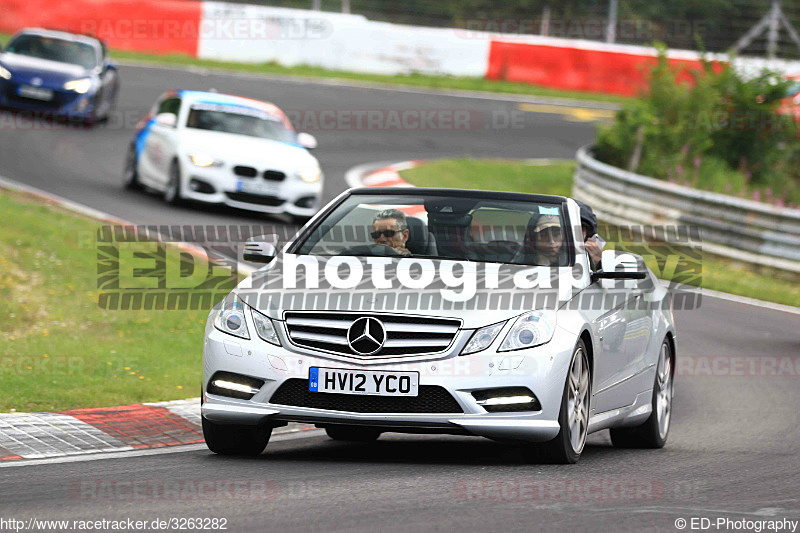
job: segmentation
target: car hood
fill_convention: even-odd
[[[27,56],[3,52],[0,56],[0,63],[11,72],[16,81],[26,82],[35,77],[42,78],[45,85],[56,84],[62,84],[68,81],[90,76],[91,72],[81,66]]]
[[[273,164],[288,165],[303,165],[316,164],[317,160],[304,148],[300,146],[282,142],[240,135],[196,129],[186,128],[181,131],[181,143],[184,150],[188,153],[196,151],[205,153],[231,164],[251,164],[257,166],[259,161],[268,161]]]
[[[320,274],[318,288],[306,288],[302,279],[304,267],[297,269],[296,286],[292,289],[286,275],[285,254],[280,254],[277,258],[244,280],[234,291],[243,302],[273,319],[284,320],[284,311],[315,311],[385,313],[396,313],[460,319],[466,329],[477,328],[507,320],[530,310],[558,309],[564,302],[556,288],[516,289],[513,279],[514,275],[527,270],[533,279],[532,267],[525,265],[503,265],[443,260],[427,260],[426,270],[434,270],[434,281],[424,289],[404,287],[398,282],[396,273],[401,261],[407,261],[406,265],[416,264],[417,259],[392,258],[385,267],[385,278],[392,281],[393,289],[376,289],[371,277],[371,267],[365,264],[362,284],[350,289],[331,288],[323,276],[327,261],[312,257],[318,262]],[[464,287],[447,287],[440,276],[443,265],[448,270],[459,263],[475,269],[476,289],[473,297],[463,302],[454,301],[454,297],[444,297],[441,291],[451,289],[460,294]],[[488,289],[485,279],[487,267],[499,269],[500,286]],[[411,267],[412,277],[421,278],[423,268],[417,265]],[[570,299],[578,289],[571,289],[566,300]],[[347,269],[343,268],[341,278],[347,278]],[[455,267],[456,276],[461,276],[460,267]],[[559,270],[546,269],[552,276]],[[313,256],[292,256],[303,259]]]

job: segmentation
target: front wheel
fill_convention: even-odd
[[[123,172],[123,184],[126,189],[132,190],[136,190],[141,188],[138,176],[136,151],[135,146],[132,144],[129,148],[126,155],[125,164]]]
[[[559,417],[560,430],[557,436],[552,440],[543,444],[537,445],[527,450],[531,461],[562,464],[573,464],[578,461],[585,445],[588,432],[588,425],[590,409],[591,387],[591,370],[585,345],[581,338],[575,347],[571,361],[564,389]]]
[[[661,346],[654,384],[652,400],[652,413],[645,423],[638,427],[611,429],[610,434],[613,446],[623,448],[661,448],[665,445],[668,435],[672,411],[673,383],[671,348],[669,341],[665,339]]]
[[[255,456],[263,452],[271,436],[272,428],[261,426],[227,425],[213,423],[203,418],[202,423],[203,435],[208,448],[214,453],[224,455],[232,455]]]
[[[164,193],[164,198],[166,202],[172,205],[179,205],[182,201],[180,168],[177,161],[173,161],[170,167],[169,178],[166,189]]]

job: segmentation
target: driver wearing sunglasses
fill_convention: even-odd
[[[373,220],[373,230],[370,234],[375,243],[388,246],[394,249],[402,255],[411,255],[411,252],[405,247],[409,236],[409,230],[407,225],[406,216],[403,212],[397,209],[386,209],[376,214]]]

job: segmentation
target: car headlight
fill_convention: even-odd
[[[502,329],[506,322],[499,323],[484,327],[475,331],[467,344],[462,351],[460,355],[466,355],[482,351],[489,347]]]
[[[544,344],[548,342],[552,339],[555,329],[556,323],[556,311],[541,310],[529,312],[518,317],[500,347],[498,351],[509,351],[532,347]]]
[[[271,319],[256,310],[251,308],[252,316],[256,331],[259,337],[263,340],[277,346],[281,346],[274,324]]]
[[[73,80],[65,83],[63,87],[66,90],[73,91],[79,94],[85,94],[91,89],[92,85],[92,80],[89,78],[82,78],[84,79]]]
[[[12,76],[12,73],[1,65],[0,66],[0,78],[7,79],[5,80],[10,80]]]
[[[321,169],[314,167],[316,168],[310,168],[303,171],[299,172],[299,176],[304,182],[311,183],[317,182],[321,177]]]
[[[245,339],[250,339],[245,317],[244,306],[237,295],[231,295],[221,302],[221,306],[214,320],[214,326],[219,330],[225,333]]]
[[[195,166],[204,168],[211,167],[218,167],[223,165],[223,161],[214,158],[206,154],[199,153],[189,155],[189,159]]]

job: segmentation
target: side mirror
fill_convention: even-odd
[[[628,253],[618,253],[614,250],[604,250],[602,253],[601,264],[603,271],[592,273],[591,278],[592,282],[601,280],[601,286],[605,289],[613,289],[615,285],[614,280],[625,280],[625,289],[632,289],[637,287],[636,280],[646,279],[648,272],[639,270],[640,263],[635,255]]]
[[[246,261],[260,263],[269,263],[277,256],[277,239],[275,235],[253,237],[247,240],[244,245],[243,258]]]
[[[172,113],[161,113],[156,116],[155,120],[156,124],[167,127],[175,127],[177,123],[177,116]]]
[[[632,271],[634,272],[592,272],[591,277],[592,282],[599,280],[639,280],[647,278],[647,272]]]
[[[113,64],[115,63],[107,62],[104,67],[106,71],[117,71],[118,69],[117,65]]]
[[[318,143],[315,137],[308,133],[302,132],[297,134],[297,140],[300,145],[309,150],[317,148]]]

